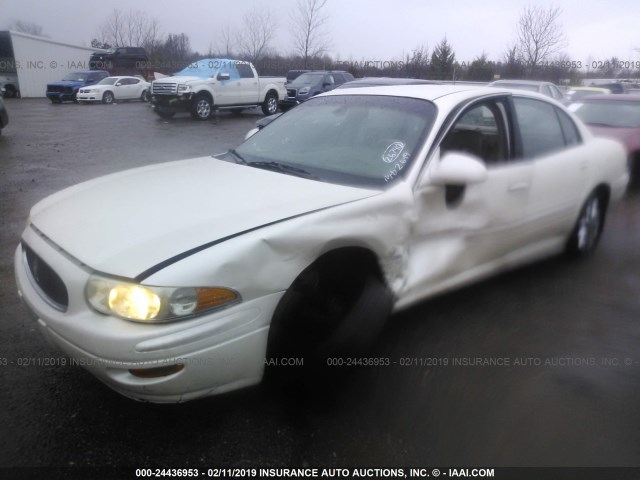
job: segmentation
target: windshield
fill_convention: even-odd
[[[96,84],[98,85],[113,85],[120,79],[116,77],[108,77],[101,80],[101,81]]]
[[[284,114],[239,146],[233,153],[237,162],[260,168],[268,168],[284,173],[297,175],[322,181],[358,186],[384,188],[403,176],[408,171],[422,140],[432,125],[437,109],[431,102],[410,98],[363,95],[316,97]]]
[[[582,103],[578,102],[569,106],[569,109],[575,113],[582,121],[588,124],[594,124],[624,128],[640,128],[640,101],[631,101],[627,102],[623,101],[601,101],[585,102]]]
[[[74,73],[70,73],[66,75],[63,79],[63,81],[76,81],[83,82],[87,79],[87,74],[85,73],[76,72]]]
[[[306,86],[318,84],[326,74],[322,73],[304,73],[291,82],[289,85],[294,87],[299,86]]]

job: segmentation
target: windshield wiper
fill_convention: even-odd
[[[248,165],[248,163],[241,155],[237,153],[235,149],[231,149],[227,152],[230,153],[235,157],[235,160],[237,164]]]
[[[286,174],[290,174],[301,177],[314,179],[318,179],[316,176],[305,170],[300,168],[274,161],[253,161],[247,163],[248,166],[259,168],[278,171]]]

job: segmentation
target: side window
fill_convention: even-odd
[[[140,80],[135,78],[132,78],[128,79],[128,84],[133,85],[137,84],[141,81]]]
[[[254,78],[254,74],[253,71],[249,65],[241,63],[236,64],[240,77],[241,78]]]
[[[334,74],[334,77],[337,85],[341,84],[345,82],[345,80],[342,74]]]
[[[514,97],[513,101],[521,135],[523,155],[526,158],[534,158],[565,148],[565,141],[563,132],[555,107],[546,102],[535,99]]]
[[[579,144],[581,143],[581,138],[578,130],[573,120],[564,112],[556,108],[556,112],[558,116],[560,122],[564,137],[566,146],[569,146]]]
[[[333,75],[326,75],[324,78],[323,82],[331,85],[335,84],[335,81]]]
[[[496,102],[484,102],[472,106],[460,116],[444,138],[440,145],[442,155],[448,151],[459,151],[471,154],[481,159],[488,165],[504,162],[508,159],[508,140],[502,112]]]
[[[541,87],[541,93],[547,96],[551,97],[553,96],[551,91],[548,85],[544,84]]]
[[[548,87],[550,88],[553,98],[557,100],[562,100],[563,98],[563,94],[557,87],[553,86]]]

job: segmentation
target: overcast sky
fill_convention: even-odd
[[[622,60],[640,60],[640,27],[640,0],[566,0],[559,2],[516,0],[329,0],[325,11],[329,16],[328,30],[332,39],[330,53],[334,59],[379,61],[400,60],[415,47],[424,44],[431,50],[445,35],[453,48],[459,61],[471,60],[485,51],[492,60],[501,60],[507,46],[515,37],[515,26],[524,5],[558,6],[562,9],[561,22],[568,41],[566,52],[571,60],[589,62],[608,59],[615,56]],[[226,23],[239,29],[243,13],[260,5],[271,8],[279,19],[278,35],[273,45],[280,53],[291,53],[289,11],[294,8],[296,0],[195,0],[176,2],[163,2],[156,0],[0,0],[0,29],[4,29],[14,20],[24,20],[41,25],[48,36],[62,42],[88,46],[106,17],[115,9],[144,11],[158,20],[163,33],[187,33],[194,51],[206,52],[211,44],[215,48],[218,28]]]

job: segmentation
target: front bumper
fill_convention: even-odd
[[[283,293],[276,293],[238,304],[230,308],[180,322],[151,325],[131,322],[95,312],[88,305],[84,297],[84,288],[90,273],[86,267],[75,261],[28,227],[23,236],[23,241],[61,277],[68,291],[68,305],[65,312],[53,307],[34,286],[26,265],[22,244],[15,251],[14,265],[19,295],[32,314],[42,332],[53,345],[73,358],[72,364],[83,366],[111,388],[130,398],[159,403],[173,403],[221,393],[259,383],[263,375],[270,319]],[[130,371],[165,367],[179,364],[185,366],[182,370],[165,376],[143,379]]]
[[[176,95],[167,95],[153,94],[151,98],[151,106],[156,110],[164,112],[171,112],[175,113],[180,112],[189,111],[192,105],[192,101],[193,93],[186,93],[188,94]]]
[[[85,101],[89,102],[94,101],[102,101],[102,92],[88,93],[82,93],[78,92],[76,96],[76,100],[80,102]]]
[[[74,101],[76,98],[76,94],[77,92],[70,93],[58,92],[51,92],[47,91],[46,94],[47,98],[51,100],[66,101]]]

